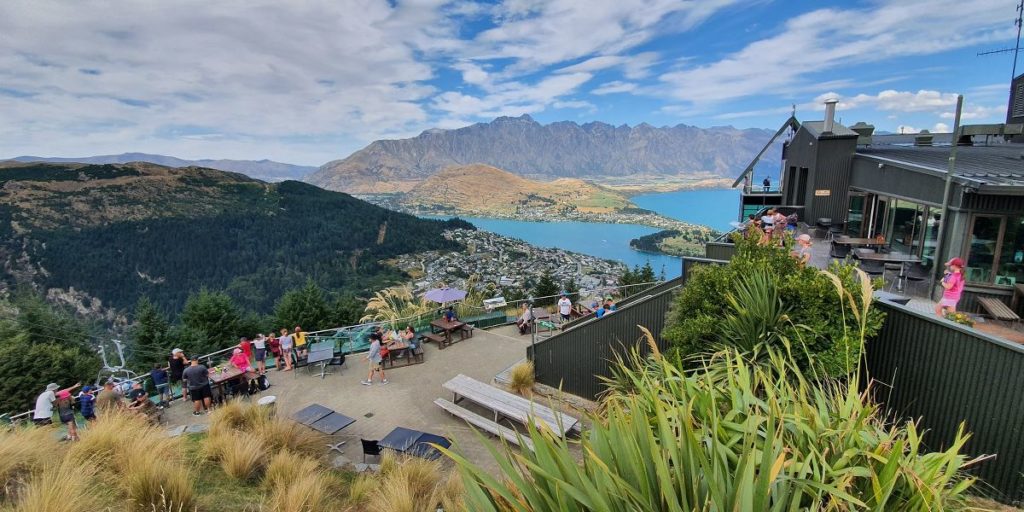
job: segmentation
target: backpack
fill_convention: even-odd
[[[264,375],[260,375],[255,381],[260,391],[265,391],[270,387],[270,383],[268,378]]]
[[[258,394],[260,391],[259,387],[257,383],[256,379],[252,379],[249,383],[248,390],[248,394],[251,395]]]

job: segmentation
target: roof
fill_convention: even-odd
[[[826,138],[835,138],[858,137],[857,133],[843,125],[839,123],[833,123],[833,129],[830,135],[823,133],[824,125],[824,121],[807,121],[802,123],[802,126],[813,136],[817,139]]]
[[[960,146],[957,151],[954,175],[957,181],[969,186],[978,188],[978,193],[1024,193],[1024,144],[1015,144],[1009,143],[986,146]],[[914,146],[867,146],[857,148],[856,156],[874,159],[899,166],[945,174],[947,170],[951,146],[918,147]]]
[[[751,173],[761,157],[776,140],[780,136],[788,129],[795,131],[799,129],[800,125],[799,121],[792,114],[780,127],[777,131],[769,140],[735,181],[732,186],[733,189],[744,180],[747,175]]]

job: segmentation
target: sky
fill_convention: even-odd
[[[343,157],[377,139],[410,137],[433,127],[451,129],[504,116],[528,114],[541,123],[563,121],[638,124],[778,128],[795,105],[798,120],[822,119],[824,98],[839,98],[837,116],[845,125],[864,120],[887,132],[950,131],[957,94],[965,95],[964,123],[1004,122],[1013,53],[977,56],[978,52],[1014,46],[1016,0],[887,0],[834,2],[797,0],[511,0],[481,3],[461,0],[247,0],[103,1],[5,0],[0,3],[0,156],[82,156],[139,151],[188,158],[269,159],[312,166]]]

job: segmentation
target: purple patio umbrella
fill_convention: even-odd
[[[463,300],[466,296],[468,292],[452,288],[445,287],[428,290],[424,295],[426,299],[443,304],[445,303]]]

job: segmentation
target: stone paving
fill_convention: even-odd
[[[437,397],[452,398],[440,385],[460,373],[489,384],[497,374],[524,357],[530,342],[529,336],[520,336],[513,325],[490,330],[476,329],[473,337],[456,343],[441,351],[433,343],[425,346],[425,363],[387,370],[388,385],[361,386],[360,381],[366,378],[368,366],[363,354],[350,355],[343,366],[327,367],[333,373],[320,380],[319,371],[308,373],[304,367],[291,372],[269,370],[270,389],[250,399],[255,400],[268,395],[276,396],[277,415],[289,416],[294,412],[313,403],[320,404],[356,419],[355,423],[340,432],[339,439],[348,439],[342,455],[351,463],[361,463],[363,459],[359,438],[380,440],[394,428],[399,426],[447,436],[457,444],[460,452],[472,461],[492,470],[497,468],[484,443],[501,444],[494,438],[480,439],[465,423],[439,408],[433,402]],[[182,425],[202,425],[208,422],[208,416],[191,416],[192,404],[177,401],[165,410],[164,425],[169,429]],[[459,404],[488,417],[484,411],[464,402]],[[333,452],[330,458],[335,459],[338,452]],[[372,457],[366,462],[377,462]]]

